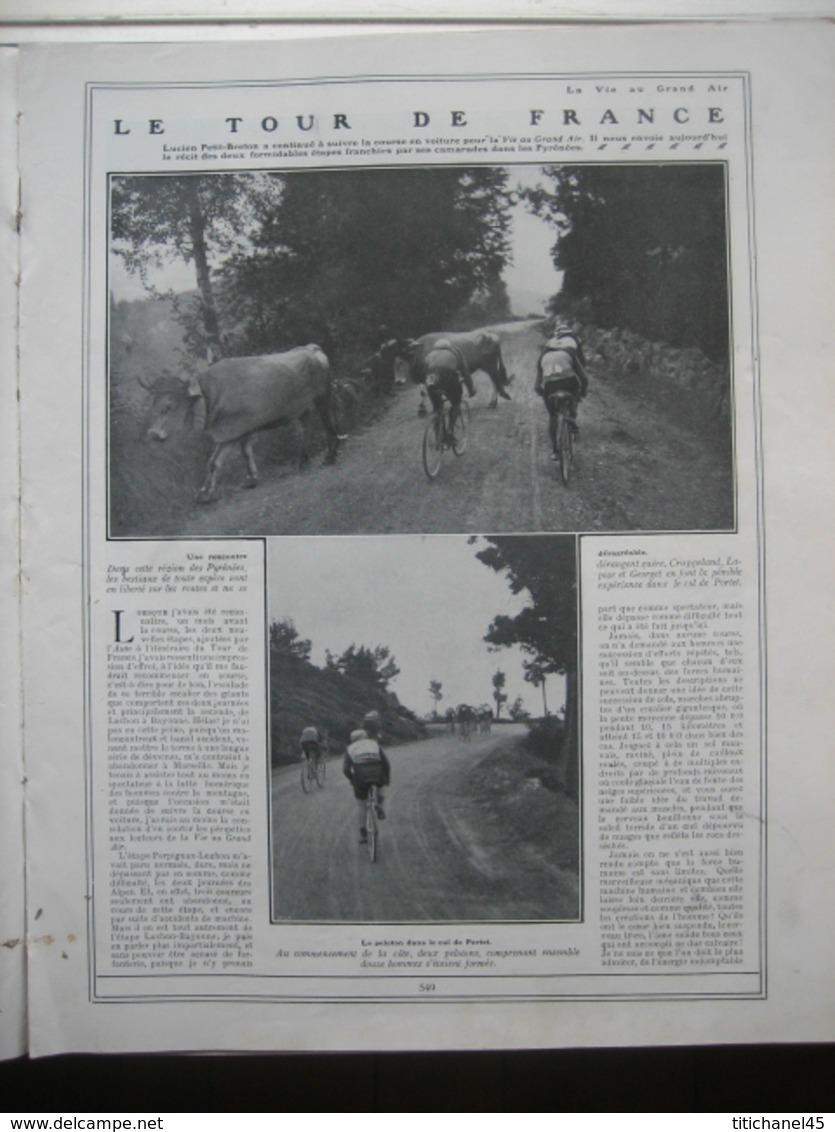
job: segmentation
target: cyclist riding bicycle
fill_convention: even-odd
[[[317,727],[309,726],[304,728],[300,738],[300,744],[303,758],[309,763],[311,759],[319,757],[323,754],[324,739]]]
[[[463,353],[446,338],[440,338],[428,351],[423,360],[424,383],[434,412],[441,415],[444,397],[449,401],[451,406],[449,426],[451,432],[454,428],[455,422],[462,400],[462,383],[466,385],[469,396],[475,397],[475,389],[473,380]]]
[[[363,727],[352,732],[343,763],[343,773],[352,784],[359,811],[359,841],[365,844],[368,836],[365,821],[366,805],[370,787],[375,784],[379,789],[390,784],[391,772],[390,763],[378,740],[380,735],[380,720],[378,712],[369,712],[363,720]],[[378,794],[377,816],[381,821],[386,817],[382,807],[383,797],[381,790]]]
[[[543,398],[550,417],[554,417],[556,410],[556,400],[552,395],[564,390],[571,394],[569,423],[575,433],[579,430],[576,419],[578,403],[587,396],[589,383],[581,341],[565,324],[556,327],[553,335],[545,342],[538,359],[534,391]],[[555,459],[559,456],[555,447],[551,457]],[[552,437],[555,443],[555,433],[552,429]]]

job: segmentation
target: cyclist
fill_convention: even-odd
[[[360,843],[366,843],[368,837],[365,822],[366,805],[370,786],[375,785],[381,788],[390,784],[391,772],[390,763],[379,742],[380,732],[380,720],[378,712],[368,712],[363,721],[363,727],[351,732],[349,744],[343,762],[343,773],[351,783],[358,806],[360,826],[359,835]],[[378,795],[377,817],[384,821],[385,813],[382,807],[383,796],[381,791]]]
[[[320,731],[315,726],[309,726],[304,728],[300,738],[300,745],[303,758],[309,766],[312,759],[323,756],[324,739]]]
[[[426,353],[422,362],[423,381],[435,412],[441,415],[444,396],[449,400],[451,407],[449,429],[453,430],[462,399],[462,382],[466,387],[470,398],[475,397],[475,387],[466,361],[461,351],[446,338],[439,338]]]
[[[561,324],[556,327],[553,335],[545,342],[538,359],[534,391],[544,399],[549,415],[553,420],[556,407],[551,395],[564,389],[572,394],[570,424],[574,432],[578,431],[576,417],[578,402],[587,396],[589,381],[581,342],[568,326]],[[557,460],[556,441],[556,429],[552,427],[551,434],[553,449],[552,458]]]

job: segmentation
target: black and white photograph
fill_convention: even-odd
[[[271,763],[272,920],[325,922],[576,921],[580,915],[580,758],[575,537],[562,535],[347,538],[324,554],[320,539],[280,540],[270,546],[268,588]]]
[[[669,163],[352,168],[183,175],[110,174],[109,262],[109,535],[114,538],[422,533],[730,531],[735,525],[726,166],[721,161]]]

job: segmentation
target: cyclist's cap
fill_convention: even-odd
[[[317,741],[319,737],[318,731],[314,726],[304,727],[301,737],[303,741]]]
[[[349,740],[350,744],[356,742],[360,740],[368,738],[366,731],[362,729],[356,729],[350,733]]]

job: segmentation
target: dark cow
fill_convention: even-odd
[[[409,361],[412,381],[422,385],[426,376],[424,361],[426,356],[440,339],[445,339],[463,355],[471,374],[478,370],[485,372],[490,378],[493,387],[490,408],[497,408],[499,395],[508,400],[512,399],[507,388],[512,379],[508,375],[502,358],[499,335],[492,330],[475,330],[461,333],[439,332],[424,335],[417,339],[404,344],[400,353]]]
[[[249,487],[257,486],[257,473],[252,446],[253,436],[260,431],[300,419],[305,429],[300,463],[307,459],[309,425],[312,409],[317,410],[327,433],[329,462],[335,460],[339,437],[332,401],[332,380],[327,357],[317,345],[307,345],[280,354],[223,359],[210,366],[195,379],[187,380],[171,377],[158,378],[154,383],[140,382],[154,395],[153,419],[147,434],[156,441],[165,441],[171,433],[184,426],[197,427],[201,402],[204,412],[204,429],[214,442],[205,479],[196,496],[198,502],[211,502],[215,497],[217,478],[229,448],[239,447],[247,463]]]

